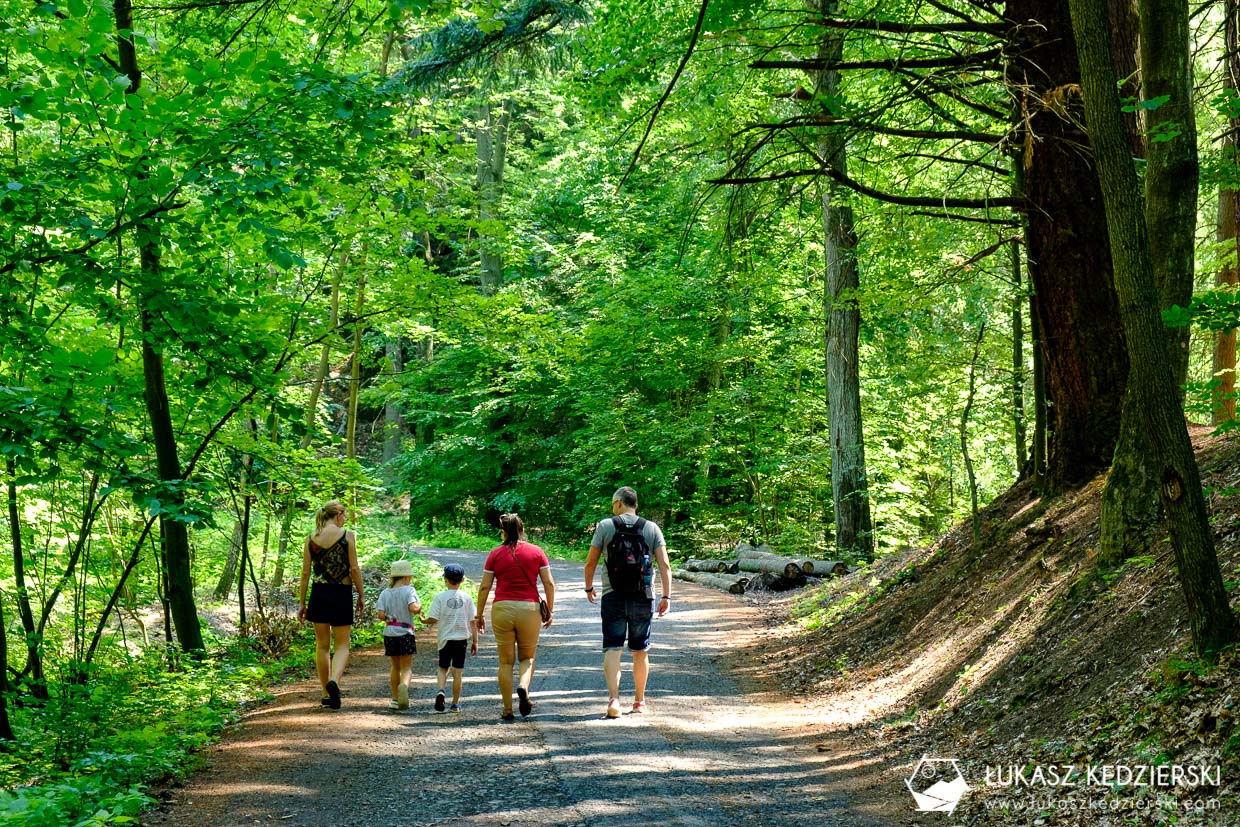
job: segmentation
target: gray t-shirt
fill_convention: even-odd
[[[597,571],[601,574],[602,595],[612,591],[606,566],[607,545],[614,536],[616,531],[611,518],[598,522],[590,545],[601,550]],[[657,559],[655,553],[659,548],[665,546],[665,539],[659,526],[648,519],[643,528],[642,533],[650,550],[652,565],[657,566]],[[625,513],[618,516],[628,525],[632,526],[638,521],[638,515]]]
[[[412,626],[414,619],[409,609],[410,603],[420,603],[415,589],[410,585],[404,585],[393,588],[385,589],[380,595],[375,607],[384,613],[388,620],[404,623],[408,626]],[[414,629],[384,624],[383,636],[398,636],[415,634]]]

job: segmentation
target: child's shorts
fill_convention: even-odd
[[[396,636],[383,636],[385,655],[389,657],[404,656],[412,655],[416,654],[416,637],[411,634],[404,634]]]
[[[450,667],[460,669],[464,667],[467,649],[467,640],[448,640],[439,651],[439,668],[446,669]]]

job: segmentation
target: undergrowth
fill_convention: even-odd
[[[217,644],[211,654],[199,663],[153,647],[138,657],[117,656],[94,671],[84,684],[67,673],[49,682],[50,698],[41,702],[26,696],[10,712],[17,741],[0,744],[0,826],[53,827],[137,824],[139,813],[154,801],[147,790],[153,782],[183,776],[195,766],[197,750],[214,740],[251,700],[264,695],[264,688],[296,664],[303,665],[312,660],[312,641],[302,634],[287,655],[275,660],[265,656],[245,637]]]

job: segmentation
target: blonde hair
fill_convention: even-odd
[[[338,501],[332,500],[320,507],[316,513],[316,526],[315,533],[319,533],[327,523],[333,520],[339,515],[345,513],[346,510],[344,505]]]

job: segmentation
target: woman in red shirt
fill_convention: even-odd
[[[490,553],[484,565],[484,572],[478,591],[476,620],[480,632],[485,631],[484,609],[493,584],[495,588],[495,600],[492,606],[491,623],[498,650],[498,680],[503,703],[502,720],[514,720],[512,704],[514,662],[519,661],[518,694],[520,714],[525,718],[534,708],[528,696],[540,628],[551,626],[555,587],[547,557],[541,548],[523,540],[523,522],[516,513],[500,516],[500,526],[503,531],[504,542]],[[545,624],[540,614],[536,579],[541,579],[548,609]]]

